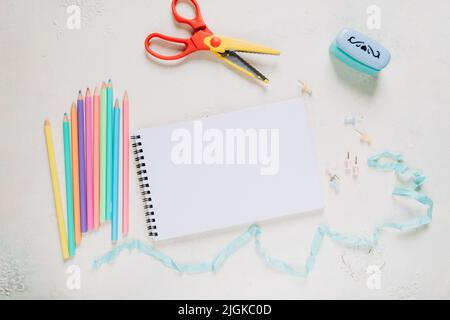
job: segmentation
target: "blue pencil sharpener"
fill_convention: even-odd
[[[349,28],[341,30],[333,42],[330,47],[330,53],[338,59],[354,69],[370,75],[375,75],[383,69],[389,64],[391,57],[390,52],[380,44],[367,36]]]

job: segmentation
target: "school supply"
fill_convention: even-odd
[[[97,230],[106,220],[106,165],[108,158],[111,162],[111,176],[109,189],[113,192],[111,196],[111,214],[112,224],[111,237],[114,243],[118,240],[119,230],[128,230],[129,212],[124,216],[124,208],[128,209],[128,197],[124,204],[123,197],[128,195],[129,152],[124,153],[124,148],[129,149],[129,129],[128,125],[129,109],[128,95],[125,91],[123,104],[126,111],[124,122],[121,122],[121,109],[118,101],[111,112],[112,120],[110,124],[113,131],[110,153],[106,152],[107,143],[107,97],[112,98],[112,84],[109,80],[109,93],[106,85],[103,81],[101,92],[96,86],[93,97],[89,88],[87,88],[85,99],[80,91],[78,91],[77,103],[72,103],[70,111],[70,117],[65,113],[62,125],[66,190],[67,222],[67,230],[64,224],[64,218],[60,219],[63,210],[60,201],[59,190],[54,190],[58,219],[58,223],[64,259],[75,256],[76,246],[81,244],[82,233]],[[54,168],[53,142],[49,141],[50,123],[45,121],[45,130],[49,153],[52,177],[56,172],[56,163]],[[55,188],[60,186],[53,181]],[[126,180],[122,177],[127,174]],[[127,128],[124,132],[122,127]]]
[[[71,257],[75,255],[75,248],[76,244],[75,237],[74,218],[73,203],[73,192],[72,188],[73,184],[72,177],[71,140],[70,142],[70,126],[69,119],[67,114],[65,113],[63,123],[64,150],[65,168],[66,195],[67,220],[68,240],[68,246],[69,256]]]
[[[119,157],[120,135],[120,104],[117,98],[113,111],[114,122],[113,123],[113,149],[112,160],[113,158],[112,167],[112,199],[113,203],[112,216],[112,222],[111,226],[112,230],[112,241],[114,242],[118,240],[118,217],[119,177]]]
[[[80,213],[81,229],[82,233],[86,233],[88,231],[87,220],[87,201],[86,178],[86,159],[85,144],[84,107],[84,103],[82,94],[80,89],[77,101],[78,127],[78,139],[79,153],[78,151],[79,159],[79,170],[80,198]]]
[[[87,229],[89,230],[93,229],[94,222],[93,211],[94,207],[93,206],[93,149],[92,145],[93,141],[93,127],[92,99],[89,87],[86,92],[85,101],[85,124],[86,136],[85,134],[86,142],[85,146],[86,154],[86,186],[87,222]]]
[[[93,105],[93,228],[98,229],[100,222],[100,98],[99,94],[98,87],[96,87],[94,92]]]
[[[340,179],[338,175],[333,171],[329,169],[325,171],[329,179],[329,187],[333,190],[334,190],[337,195],[340,191]]]
[[[191,19],[184,18],[178,13],[176,7],[179,0],[172,0],[172,12],[175,19],[178,23],[189,25],[193,30],[193,34],[191,38],[177,38],[157,33],[153,33],[148,36],[145,41],[145,49],[150,55],[162,60],[178,60],[198,51],[210,51],[220,59],[236,69],[252,77],[260,80],[266,83],[270,81],[255,68],[237,54],[237,52],[262,54],[279,55],[280,51],[245,41],[219,36],[213,33],[205,23],[201,14],[199,6],[196,0],[190,0],[195,10],[195,17]],[[184,50],[180,53],[170,56],[160,54],[154,51],[151,47],[151,41],[158,38],[167,43],[172,43],[184,45]]]
[[[360,135],[360,142],[363,144],[367,144],[369,147],[372,143],[372,140],[370,136],[367,133],[357,129],[353,129]]]
[[[100,223],[103,224],[106,220],[106,180],[107,170],[106,166],[107,162],[106,158],[107,152],[107,91],[105,82],[103,82],[101,87],[100,110]]]
[[[45,138],[46,140],[48,157],[53,189],[55,205],[57,217],[59,234],[62,254],[64,260],[69,259],[68,242],[67,235],[64,223],[63,209],[57,171],[56,162],[51,126],[49,121],[45,119],[44,126]]]
[[[71,121],[72,151],[72,169],[73,191],[74,220],[75,235],[76,245],[80,245],[82,237],[81,232],[80,209],[80,195],[79,172],[79,158],[78,151],[79,153],[78,138],[78,121],[77,108],[74,102],[71,107]]]
[[[389,64],[391,57],[390,52],[379,43],[365,35],[349,28],[345,28],[340,32],[330,46],[330,53],[337,58],[352,68],[361,72],[371,75],[375,75],[383,69]]]
[[[352,175],[354,178],[358,178],[359,174],[360,170],[359,172],[359,167],[358,158],[356,155],[355,158],[354,162],[352,166]]]
[[[261,243],[261,229],[257,224],[252,225],[242,234],[233,240],[226,246],[210,261],[194,264],[181,263],[155,248],[137,240],[124,242],[93,262],[93,268],[99,268],[104,264],[113,262],[123,250],[136,250],[159,261],[164,265],[181,273],[194,273],[217,272],[220,268],[231,255],[253,239],[257,253],[266,264],[276,270],[297,277],[307,277],[313,269],[324,238],[328,237],[333,241],[347,247],[366,250],[375,248],[381,236],[382,230],[391,229],[403,232],[421,229],[432,222],[433,200],[419,191],[426,178],[421,172],[410,168],[404,164],[401,154],[386,151],[368,159],[368,167],[388,172],[395,172],[402,185],[394,189],[393,195],[413,200],[427,207],[425,214],[402,222],[386,222],[374,228],[371,237],[357,236],[340,233],[334,231],[326,225],[320,224],[317,228],[310,247],[309,254],[305,261],[303,268],[299,268],[289,263],[267,254]]]
[[[210,117],[199,120],[140,130],[135,133],[133,145],[140,186],[142,192],[149,233],[155,240],[160,240],[229,227],[235,225],[275,218],[287,215],[319,210],[323,208],[323,201],[321,187],[314,160],[304,105],[301,100],[292,100]],[[203,146],[205,139],[210,142]],[[253,151],[247,154],[246,149]]]
[[[122,193],[123,191],[122,200],[122,232],[123,236],[127,236],[129,229],[129,152],[130,154],[129,141],[130,137],[129,130],[129,100],[127,91],[126,91],[123,98],[123,106],[122,110],[123,116],[122,135],[123,133],[122,140],[123,145],[122,152],[122,174],[123,184]]]
[[[311,96],[312,94],[312,90],[310,86],[305,82],[301,80],[298,80],[298,83],[301,87],[301,91],[302,95],[306,95]]]
[[[114,123],[113,112],[113,86],[111,80],[109,80],[107,89],[106,94],[107,94],[106,105],[107,112],[106,137],[106,186],[106,200],[105,204],[106,212],[106,220],[111,220],[112,210],[112,190],[113,186],[112,181],[113,167],[112,163],[113,141],[113,127]]]

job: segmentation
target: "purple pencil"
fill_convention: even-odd
[[[80,89],[77,102],[78,125],[79,155],[79,172],[80,180],[79,178],[80,186],[80,200],[81,230],[84,234],[88,231],[87,224],[87,205],[86,182],[86,169],[85,148],[84,113],[84,106],[83,97]]]

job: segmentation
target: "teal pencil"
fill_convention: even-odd
[[[72,178],[72,159],[71,152],[70,129],[70,124],[68,115],[64,113],[63,128],[64,146],[65,168],[66,194],[67,215],[68,235],[68,242],[69,256],[72,257],[75,255],[75,248],[76,246],[75,239],[74,216]]]
[[[119,181],[119,167],[120,137],[120,105],[118,100],[116,100],[114,108],[114,134],[113,139],[114,143],[113,150],[113,169],[112,198],[113,202],[112,221],[112,241],[114,242],[118,240],[118,203]]]
[[[107,112],[107,123],[106,152],[106,206],[106,220],[111,220],[112,212],[112,171],[113,141],[113,129],[114,125],[113,112],[113,85],[110,79],[108,83],[107,94],[107,106],[106,104]]]

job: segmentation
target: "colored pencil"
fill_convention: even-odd
[[[106,219],[106,165],[107,143],[107,92],[106,85],[103,81],[101,90],[100,107],[100,223],[103,224]]]
[[[89,230],[93,229],[93,177],[93,150],[92,146],[93,142],[93,132],[92,103],[92,99],[89,87],[87,89],[85,99],[85,128],[86,134],[85,139],[86,143],[85,147],[86,153],[86,192],[87,214],[87,229]]]
[[[94,92],[93,105],[93,189],[93,225],[94,229],[98,229],[100,220],[100,198],[99,200],[100,192],[100,98],[98,88],[96,87]]]
[[[114,143],[113,150],[113,161],[112,184],[112,197],[113,201],[112,222],[112,241],[114,242],[118,240],[118,192],[119,188],[118,184],[119,164],[119,145],[120,137],[119,133],[120,129],[120,105],[118,100],[116,100],[114,111],[114,134],[113,139]]]
[[[81,230],[84,234],[88,231],[87,224],[87,212],[86,175],[85,147],[84,108],[83,96],[80,89],[77,102],[78,120],[78,129],[79,161],[80,193],[80,201]]]
[[[122,114],[123,112],[122,139],[122,145],[123,143],[122,154],[123,159],[122,162],[123,167],[122,169],[123,173],[122,174],[123,183],[122,196],[122,232],[123,236],[127,235],[129,231],[129,101],[128,94],[129,93],[125,92],[123,100],[123,107]]]
[[[106,165],[106,220],[111,220],[112,210],[112,189],[113,185],[112,182],[112,178],[113,168],[112,164],[113,134],[114,121],[113,116],[113,86],[111,80],[109,80],[107,91],[107,136]]]
[[[117,200],[118,204],[117,214],[118,220],[117,226],[118,232],[118,242],[123,238],[122,234],[123,226],[123,194],[122,190],[123,182],[123,159],[122,155],[123,151],[122,132],[122,120],[123,116],[122,113],[122,109],[120,109],[119,127],[118,142],[118,178],[117,182],[118,188]]]
[[[62,255],[65,260],[69,258],[68,245],[67,240],[67,236],[64,223],[63,208],[61,198],[60,186],[59,184],[56,163],[56,159],[54,149],[51,126],[49,121],[45,119],[44,127],[47,149],[49,164],[51,175],[54,197],[56,212],[57,216],[58,226],[61,248]]]
[[[79,151],[78,140],[78,131],[77,108],[74,102],[71,108],[71,125],[72,147],[72,155],[73,185],[73,197],[74,217],[75,239],[77,245],[81,244],[81,239],[80,210],[80,195],[79,172],[79,157],[78,155]]]
[[[70,129],[70,124],[69,119],[67,114],[64,115],[63,126],[64,149],[65,167],[66,196],[67,216],[68,244],[69,256],[73,257],[75,254],[76,241],[75,243],[74,220],[73,201],[72,178],[72,165],[71,152]]]

